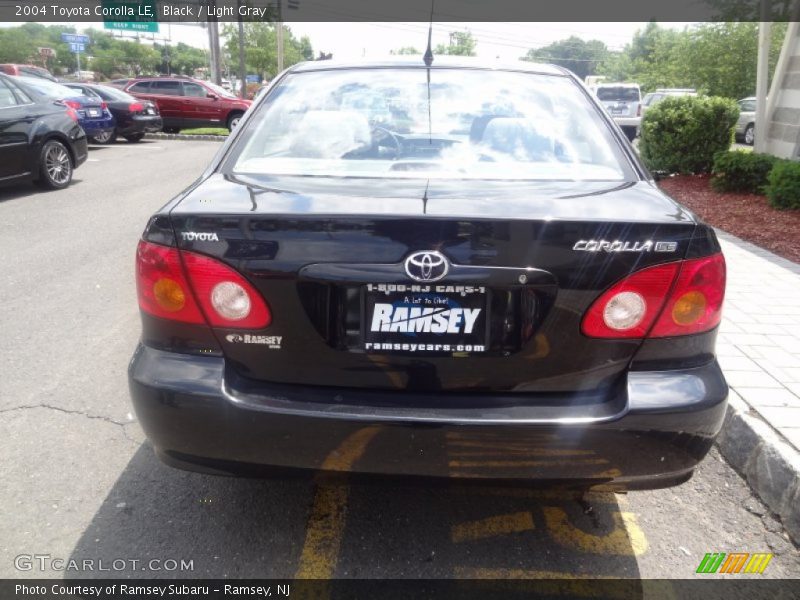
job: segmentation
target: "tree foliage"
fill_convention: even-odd
[[[266,22],[249,22],[244,24],[245,61],[248,72],[258,74],[270,79],[277,74],[277,29],[274,23]],[[284,68],[302,61],[314,60],[314,52],[309,38],[305,36],[299,39],[295,38],[290,28],[284,25],[283,29],[284,47]],[[224,48],[229,63],[237,70],[239,51],[239,41],[238,24],[226,24],[222,32],[226,39]]]
[[[611,54],[597,70],[611,80],[638,82],[645,92],[664,87],[694,88],[708,95],[739,98],[754,94],[755,90],[758,34],[758,22],[727,22],[703,23],[678,31],[666,29],[651,21],[644,29],[637,32],[632,41],[622,52]],[[774,70],[786,30],[786,23],[775,23],[773,29],[770,56],[770,73]]]
[[[477,43],[471,32],[467,31],[450,32],[450,42],[448,45],[438,44],[433,51],[434,55],[446,55],[469,56],[475,56]]]
[[[608,52],[606,45],[602,41],[596,40],[586,41],[574,35],[567,39],[558,41],[537,49],[531,49],[520,59],[525,61],[553,63],[566,68],[570,70],[582,79],[589,75],[596,75],[599,65],[606,60]]]

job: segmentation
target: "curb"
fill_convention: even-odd
[[[716,442],[721,453],[773,512],[778,515],[785,529],[795,543],[800,543],[800,454],[766,423],[756,416],[732,388],[729,393],[729,398],[725,422]]]
[[[167,140],[205,141],[210,141],[223,142],[227,140],[229,136],[215,135],[197,135],[175,134],[153,133],[147,133],[144,137],[148,139]]]

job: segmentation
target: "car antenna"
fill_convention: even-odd
[[[423,57],[424,63],[427,67],[431,66],[433,62],[432,41],[432,23],[434,12],[434,6],[435,0],[431,0],[431,7],[429,23],[429,28],[427,46],[426,50]]]

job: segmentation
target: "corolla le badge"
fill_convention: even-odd
[[[642,241],[622,241],[618,240],[610,241],[602,239],[598,240],[590,239],[592,240],[580,240],[571,248],[575,251],[594,252],[652,252],[675,252],[678,246],[677,242],[669,241],[655,241],[650,240]]]
[[[416,252],[408,256],[405,262],[405,268],[406,272],[411,279],[422,282],[430,282],[437,281],[445,277],[449,270],[449,263],[446,257],[442,254],[436,251],[424,251],[420,252]]]

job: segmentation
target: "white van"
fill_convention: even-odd
[[[611,116],[631,141],[636,137],[641,121],[641,103],[642,99],[640,87],[635,83],[599,83],[594,89],[595,95]]]

